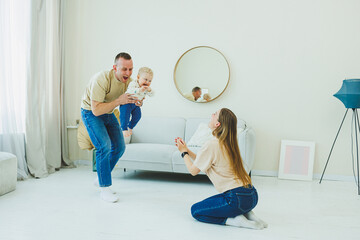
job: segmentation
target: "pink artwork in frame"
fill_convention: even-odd
[[[279,169],[279,178],[285,179],[302,180],[312,180],[315,146],[314,142],[293,141],[287,140],[282,140],[281,145],[281,149]]]

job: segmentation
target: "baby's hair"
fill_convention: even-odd
[[[204,94],[203,97],[204,100],[210,100],[211,98],[209,94]]]
[[[147,73],[152,76],[153,76],[153,72],[150,68],[146,67],[143,67],[139,69],[138,74],[139,75],[144,74],[142,73]]]

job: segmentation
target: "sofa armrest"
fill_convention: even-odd
[[[255,149],[256,143],[255,134],[254,130],[250,127],[246,127],[244,131],[239,134],[238,138],[240,151],[241,157],[242,157],[245,169],[248,173],[252,170],[254,163]]]

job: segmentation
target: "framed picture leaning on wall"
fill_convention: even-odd
[[[281,147],[279,167],[278,178],[283,179],[300,180],[304,180],[311,181],[313,178],[314,152],[315,154],[315,142],[294,141],[288,140],[281,140]]]

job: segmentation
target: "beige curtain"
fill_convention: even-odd
[[[16,155],[18,168],[17,175],[18,179],[26,179],[28,175],[28,169],[25,156],[25,109],[26,83],[28,75],[27,73],[29,61],[30,35],[30,2],[22,0],[0,0],[0,151],[8,152]]]
[[[32,0],[31,25],[30,73],[27,86],[26,125],[26,150],[28,167],[30,172],[33,176],[38,178],[45,177],[61,167],[63,154],[66,163],[69,163],[67,157],[67,150],[65,139],[63,107],[62,57],[62,4],[61,0]]]

